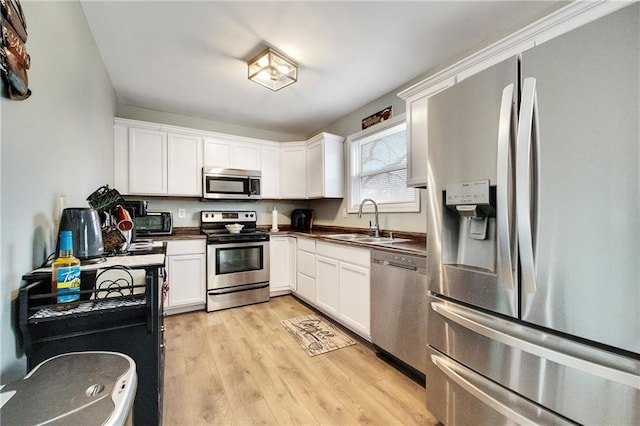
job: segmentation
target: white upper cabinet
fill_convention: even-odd
[[[234,145],[234,168],[252,170],[261,170],[261,148],[259,144],[255,143],[238,143]]]
[[[197,196],[201,195],[202,143],[200,137],[195,135],[163,131],[161,125],[117,119],[114,130],[114,185],[122,194],[141,195],[160,195]]]
[[[157,195],[162,195],[167,193],[167,137],[166,133],[153,130],[130,128],[128,144],[129,152],[129,178],[128,193],[134,194]]]
[[[344,191],[344,138],[324,132],[307,141],[282,143],[203,131],[155,123],[116,118],[114,129],[114,187],[124,195],[155,195],[199,197],[202,193],[202,167],[260,170],[262,174],[261,197],[268,199],[342,198]]]
[[[327,133],[321,133],[307,142],[307,198],[342,198],[344,194],[345,181],[344,180],[344,138]]]
[[[233,168],[233,159],[232,142],[206,137],[203,139],[204,149],[204,166],[208,167]]]
[[[218,137],[204,137],[204,166],[209,167],[232,168],[238,169],[257,170],[261,170],[261,147],[259,143],[247,142],[239,140],[231,136],[227,137],[220,136]]]
[[[263,198],[272,199],[276,199],[280,198],[280,167],[281,163],[280,156],[280,145],[275,143],[272,145],[263,145],[261,148],[261,168],[262,173],[261,190]]]
[[[202,139],[198,136],[169,133],[167,136],[167,161],[168,165],[167,172],[167,180],[168,178],[167,191],[167,195],[184,195],[201,196],[202,192],[202,183],[201,170],[203,165],[202,144]]]
[[[430,89],[416,94],[406,100],[407,116],[407,186],[421,188],[426,188],[427,182],[427,145],[428,147],[427,134],[428,98],[454,84],[454,79],[447,79],[439,84],[431,87]]]
[[[281,145],[280,158],[280,198],[285,199],[306,199],[306,190],[307,148],[305,142],[294,142],[292,143],[284,143]]]

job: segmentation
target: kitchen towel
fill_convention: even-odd
[[[315,315],[307,315],[286,320],[282,320],[281,323],[289,333],[307,353],[309,356],[313,356],[325,353],[355,344],[356,342],[340,331],[334,325],[320,317]]]

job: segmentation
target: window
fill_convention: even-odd
[[[348,137],[350,152],[349,212],[357,212],[362,200],[368,198],[373,199],[378,205],[379,211],[386,212],[419,212],[419,194],[416,189],[407,187],[407,147],[405,114],[398,116],[357,133]],[[367,212],[372,209],[371,203],[367,203],[364,207]]]

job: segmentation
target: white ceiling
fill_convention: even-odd
[[[527,23],[535,16],[557,9],[558,1],[383,1],[257,2],[235,1],[98,1],[86,0],[81,2],[90,27],[120,103],[178,114],[296,135],[307,136],[457,55]],[[277,92],[273,92],[248,80],[246,61],[265,45],[269,45],[286,54],[299,64],[299,81]]]

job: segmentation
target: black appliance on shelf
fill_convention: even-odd
[[[293,209],[291,217],[291,230],[298,232],[310,232],[312,228],[313,222],[313,209]]]
[[[135,242],[137,235],[136,218],[143,217],[147,217],[148,202],[145,200],[139,200],[137,201],[123,201],[122,204],[123,208],[128,211],[134,224],[131,233],[131,242]]]

